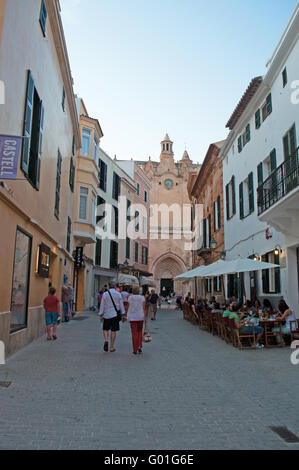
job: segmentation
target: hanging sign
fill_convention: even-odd
[[[11,180],[15,180],[17,176],[18,163],[22,142],[22,137],[5,135],[0,135],[0,179]]]

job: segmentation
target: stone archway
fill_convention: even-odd
[[[172,286],[174,290],[177,295],[182,295],[184,290],[183,286],[182,281],[176,281],[167,283],[167,280],[173,281],[176,276],[187,270],[184,261],[179,257],[173,253],[169,252],[161,256],[154,261],[153,266],[153,271],[154,279],[156,283],[156,288],[160,293],[161,283],[163,279],[165,285]]]

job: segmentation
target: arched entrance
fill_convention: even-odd
[[[156,282],[157,288],[162,295],[167,295],[173,290],[177,295],[182,293],[183,289],[182,282],[173,280],[175,277],[182,273],[186,271],[186,267],[184,261],[176,255],[170,252],[163,255],[156,259],[153,265],[153,270],[154,278]]]

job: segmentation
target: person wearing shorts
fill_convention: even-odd
[[[49,292],[49,294],[44,300],[45,315],[45,319],[47,331],[47,340],[49,341],[57,339],[56,333],[60,308],[59,309],[60,301],[56,295],[56,289],[52,287]],[[53,327],[53,335],[51,338],[51,330]]]
[[[110,346],[110,352],[115,352],[114,344],[116,337],[116,332],[120,330],[118,316],[116,310],[119,310],[122,316],[123,322],[125,319],[125,310],[123,301],[122,297],[120,293],[116,291],[114,283],[109,283],[110,289],[104,293],[102,299],[99,313],[100,319],[103,323],[103,332],[105,340],[104,347],[104,351],[108,353],[109,345],[109,331],[111,331]]]

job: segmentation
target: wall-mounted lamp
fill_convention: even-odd
[[[216,251],[217,245],[217,243],[215,239],[213,238],[210,243],[210,248],[216,253],[220,255],[221,259],[225,258],[226,256],[226,251]]]
[[[282,251],[281,248],[279,245],[275,247],[274,253],[277,257]]]

